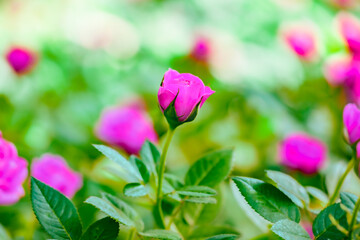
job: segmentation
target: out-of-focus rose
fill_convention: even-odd
[[[317,54],[318,49],[317,48],[317,42],[315,33],[311,27],[307,27],[299,24],[292,24],[294,25],[289,25],[283,28],[282,36],[286,43],[294,53],[298,55],[301,59],[306,60],[312,60]]]
[[[335,56],[337,57],[332,57],[327,60],[324,67],[324,73],[327,80],[330,85],[337,86],[345,83],[345,82],[350,76],[351,66],[352,62],[350,57],[348,56]]]
[[[360,141],[358,144],[357,142],[356,149],[356,155],[359,160],[360,158]]]
[[[306,231],[309,235],[311,239],[314,239],[314,235],[312,229],[312,224],[309,222],[301,221],[300,223],[302,226]]]
[[[103,112],[97,124],[95,131],[96,136],[103,141],[114,146],[124,149],[129,154],[138,154],[144,142],[147,140],[157,143],[158,139],[157,134],[154,129],[153,124],[146,112],[141,106],[135,104],[131,105],[111,107]]]
[[[340,13],[338,16],[338,20],[340,32],[342,36],[346,42],[350,51],[355,54],[360,54],[360,23],[358,19],[352,15],[348,13]]]
[[[304,173],[308,174],[312,174],[317,172],[321,168],[325,162],[326,158],[326,146],[319,140],[313,137],[300,133],[296,133],[298,134],[293,134],[284,139],[281,145],[280,151],[281,163],[286,166],[293,169],[299,170]]]
[[[357,0],[329,0],[333,3],[332,4],[340,8],[350,8],[355,6]]]
[[[348,135],[348,139],[351,145],[352,144],[353,144],[360,140],[360,111],[356,105],[352,103],[350,103],[345,106],[343,113],[343,119],[344,125]]]
[[[207,62],[208,61],[211,49],[210,46],[210,42],[205,38],[199,38],[195,43],[195,44],[191,52],[190,56],[197,61],[203,62]]]
[[[10,205],[15,203],[25,194],[24,189],[22,185],[24,182],[28,174],[27,165],[27,161],[22,158],[18,156],[17,150],[13,144],[3,139],[1,132],[0,133],[0,205]]]
[[[31,175],[37,179],[41,181],[59,191],[67,197],[72,198],[75,194],[81,188],[83,184],[81,175],[70,168],[66,162],[65,159],[60,156],[51,154],[45,154],[38,158],[33,160],[31,167]]]
[[[174,128],[183,123],[192,121],[196,118],[198,107],[200,109],[209,96],[215,92],[209,87],[204,85],[201,79],[189,73],[183,73],[181,74],[174,70],[169,69],[165,74],[158,92],[158,98],[161,109],[170,125],[170,127]]]
[[[9,64],[15,73],[19,75],[27,73],[32,69],[36,61],[36,55],[31,51],[23,47],[11,47],[6,54],[6,59]]]

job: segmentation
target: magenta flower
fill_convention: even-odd
[[[360,140],[360,111],[356,105],[351,103],[350,103],[345,106],[343,113],[343,120],[348,136],[348,137],[350,144],[353,144]]]
[[[350,57],[348,56],[340,56],[342,57],[338,57],[334,58],[334,57],[328,59],[325,64],[324,69],[324,73],[327,80],[330,85],[332,85],[336,86],[344,84],[350,77],[352,68],[352,61]]]
[[[27,49],[22,47],[13,47],[8,51],[6,55],[6,59],[11,67],[14,71],[15,73],[19,75],[24,74],[30,71],[33,67],[36,61],[36,57],[34,53]]]
[[[0,205],[10,205],[16,203],[25,194],[24,189],[22,185],[26,179],[28,174],[27,165],[27,161],[22,158],[18,156],[17,150],[13,144],[3,139],[1,132],[0,133]]]
[[[215,92],[209,87],[204,85],[201,79],[189,73],[183,73],[181,74],[174,70],[169,69],[165,74],[158,93],[158,98],[161,109],[164,113],[171,127],[174,128],[183,123],[191,121],[196,117],[198,108],[201,108],[207,98]]]
[[[95,130],[96,137],[109,144],[124,149],[129,154],[138,154],[144,142],[147,140],[157,143],[158,139],[157,134],[154,129],[153,124],[146,112],[140,106],[134,105],[121,106],[113,107],[105,110],[102,114]]]
[[[360,23],[358,19],[352,15],[347,13],[340,13],[338,17],[340,32],[342,35],[347,44],[350,51],[355,54],[360,54]]]
[[[317,172],[321,168],[325,162],[326,158],[326,146],[319,140],[310,136],[303,134],[299,133],[297,134],[293,134],[284,139],[281,145],[280,151],[281,163],[286,166],[293,169],[299,170],[304,173],[308,174],[312,174]]]
[[[31,167],[31,175],[37,179],[41,181],[59,191],[66,196],[72,198],[75,194],[81,188],[83,184],[81,175],[70,168],[64,158],[60,156],[51,154],[44,154],[39,158],[33,160]]]
[[[312,224],[309,222],[301,221],[300,223],[301,225],[306,231],[309,235],[311,239],[314,239],[314,235],[312,229]]]
[[[204,38],[199,38],[195,43],[195,44],[191,52],[190,56],[197,61],[204,62],[205,62],[209,59],[210,51],[210,44],[208,40]]]
[[[317,52],[317,45],[315,33],[311,29],[301,25],[293,25],[295,26],[291,26],[284,28],[283,35],[283,37],[286,43],[294,53],[304,60],[310,60],[314,58],[316,56]]]

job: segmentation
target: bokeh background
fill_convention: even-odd
[[[327,162],[320,174],[306,175],[296,172],[291,173],[305,184],[318,187],[326,191],[325,185],[335,184],[330,181],[351,155],[343,139],[342,120],[342,109],[348,99],[342,88],[331,86],[324,75],[324,64],[331,56],[348,54],[348,49],[337,28],[336,17],[341,12],[348,12],[360,17],[359,0],[188,0],[184,1],[168,0],[30,0],[1,0],[0,8],[0,128],[5,138],[14,143],[20,155],[29,161],[47,152],[62,155],[70,166],[84,176],[84,187],[73,197],[86,227],[96,216],[96,210],[82,202],[90,195],[99,195],[100,191],[121,192],[122,182],[106,172],[106,162],[91,144],[102,142],[94,135],[94,128],[104,108],[128,102],[132,99],[142,99],[158,133],[161,147],[167,126],[157,103],[157,91],[164,73],[169,68],[197,75],[216,92],[205,104],[194,122],[182,126],[177,132],[171,146],[168,161],[168,170],[182,177],[190,164],[208,151],[224,148],[235,149],[233,175],[262,177],[266,168],[287,170],[278,164],[278,145],[284,137],[293,132],[305,132],[322,140],[328,147]],[[47,235],[41,229],[32,212],[28,192],[28,181],[25,185],[26,196],[16,205],[0,207],[0,222],[15,239],[46,239]],[[252,222],[245,207],[236,198],[228,184],[224,184],[222,194],[223,207],[214,222],[225,222],[240,231],[243,239],[249,239],[259,234],[264,227],[259,224]],[[317,53],[309,59],[304,59],[295,54],[284,41],[281,31],[289,26],[295,28],[299,25],[314,32]],[[15,73],[5,58],[6,53],[14,46],[26,47],[35,54],[37,60],[30,72],[20,75]],[[350,190],[354,184],[347,184]]]

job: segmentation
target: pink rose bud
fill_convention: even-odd
[[[283,29],[283,37],[286,43],[294,53],[304,60],[311,60],[316,56],[317,52],[317,45],[315,33],[313,31],[310,27],[306,27],[301,25],[292,25],[294,26],[289,26]]]
[[[299,133],[297,134],[293,134],[284,139],[281,145],[280,151],[281,163],[286,166],[293,169],[299,170],[304,173],[308,174],[312,174],[317,172],[321,168],[325,162],[326,158],[326,146],[319,140],[310,136],[303,134]]]
[[[28,174],[27,165],[27,161],[22,158],[18,156],[17,150],[13,144],[3,139],[1,132],[0,133],[0,205],[10,205],[18,202],[20,198],[24,196],[25,193],[22,185],[26,179]]]
[[[113,107],[105,110],[102,114],[95,130],[96,137],[109,144],[123,149],[129,154],[138,154],[144,142],[147,140],[157,143],[158,139],[157,134],[154,128],[153,124],[145,110],[140,106],[132,104],[134,105],[121,106]]]
[[[340,32],[342,35],[348,46],[349,50],[355,54],[360,54],[360,23],[358,19],[352,15],[347,13],[340,13],[338,17]]]
[[[39,158],[33,160],[31,167],[31,172],[32,176],[59,191],[67,197],[72,198],[75,194],[81,188],[83,184],[81,175],[70,168],[64,158],[60,156],[51,154],[44,154]]]
[[[198,38],[191,52],[190,56],[194,59],[201,62],[207,62],[209,58],[210,52],[210,44],[208,40],[204,38]]]
[[[345,106],[343,113],[343,120],[346,131],[348,135],[348,137],[350,144],[353,144],[360,140],[360,111],[356,105],[352,103],[350,103]]]
[[[36,61],[36,55],[28,49],[20,47],[13,47],[7,52],[6,57],[7,61],[16,74],[20,75],[23,74],[28,73],[33,67]]]
[[[348,56],[339,56],[341,57],[335,56],[337,57],[332,57],[327,60],[324,67],[324,73],[327,80],[330,85],[336,86],[344,84],[345,82],[350,76],[351,71],[352,67],[352,62],[350,57]]]
[[[306,231],[309,235],[311,239],[314,239],[314,235],[312,229],[312,224],[309,222],[301,221],[300,223],[301,225]]]
[[[173,129],[185,122],[189,122],[195,119],[198,109],[202,107],[202,106],[209,96],[216,92],[209,87],[204,85],[201,79],[189,73],[183,73],[181,74],[174,70],[169,69],[165,74],[158,93],[158,98],[161,109],[170,125]]]

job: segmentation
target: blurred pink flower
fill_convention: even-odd
[[[343,119],[344,125],[348,135],[348,137],[350,144],[353,144],[360,140],[360,111],[356,105],[352,103],[350,103],[345,106],[343,113]]]
[[[336,6],[340,8],[350,8],[355,6],[356,5],[356,1],[358,0],[332,0],[332,3]]]
[[[211,49],[210,47],[210,43],[207,39],[203,38],[198,38],[196,41],[194,46],[191,52],[190,56],[196,60],[202,62],[206,62],[208,61]]]
[[[356,155],[359,160],[360,158],[360,141],[358,144],[357,142],[356,149]],[[360,168],[360,165],[359,166]],[[360,174],[360,171],[359,172]]]
[[[328,59],[325,63],[324,69],[324,73],[327,80],[330,85],[336,86],[344,84],[349,77],[351,69],[351,66],[352,62],[350,57],[348,56],[343,56],[339,57],[332,57]]]
[[[350,51],[354,54],[360,54],[360,23],[358,19],[352,15],[348,13],[340,13],[338,16],[338,20],[340,32],[342,36],[347,44]]]
[[[307,27],[299,24],[290,25],[284,28],[282,34],[283,38],[292,51],[299,56],[302,60],[312,60],[317,54],[317,42],[315,34],[311,27]]]
[[[319,140],[310,136],[301,133],[297,133],[291,135],[284,139],[281,145],[280,151],[281,163],[286,166],[290,168],[302,171],[303,173],[310,174],[316,173],[324,164],[326,159],[326,146]]]
[[[3,138],[0,131],[0,205],[10,205],[15,203],[25,194],[24,189],[22,185],[27,177],[28,173],[27,166],[27,161],[22,158],[18,156],[17,151],[14,145]]]
[[[314,235],[312,229],[312,224],[309,222],[301,221],[300,223],[301,225],[306,231],[309,235],[311,239],[314,239]]]
[[[60,156],[51,154],[43,154],[40,158],[34,159],[31,166],[31,174],[32,176],[59,191],[71,199],[75,194],[81,188],[83,184],[81,175],[70,168],[66,162],[65,159]]]
[[[176,71],[170,68],[165,74],[162,82],[158,92],[158,97],[159,103],[163,112],[168,108],[171,102],[175,100],[174,105],[175,110],[176,114],[176,119],[172,119],[175,121],[184,122],[188,120],[191,115],[195,111],[198,106],[200,109],[208,97],[215,93],[210,87],[204,85],[201,79],[191,74],[187,73],[183,73],[181,74]]]
[[[6,59],[9,64],[16,74],[20,75],[29,72],[33,67],[36,61],[36,55],[31,51],[23,47],[13,47],[7,52],[6,57]]]
[[[102,113],[95,130],[95,133],[98,138],[107,143],[123,149],[129,154],[138,154],[144,142],[147,140],[157,143],[158,139],[157,133],[154,129],[153,124],[148,115],[142,107],[136,104],[112,107],[107,109]]]

